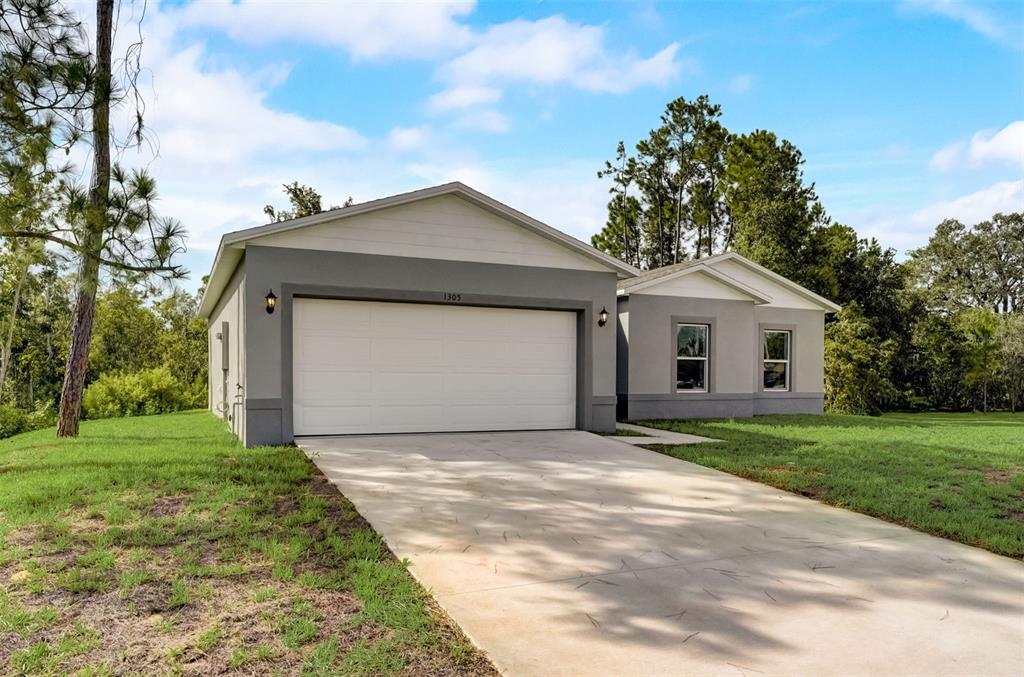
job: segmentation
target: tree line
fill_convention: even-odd
[[[129,43],[115,61],[113,53],[114,0],[97,0],[95,35],[90,42],[79,19],[60,0],[6,0],[0,8],[0,432],[57,423],[59,436],[76,435],[80,417],[154,412],[203,404],[207,348],[204,325],[195,315],[197,298],[166,285],[189,274],[179,263],[187,236],[180,222],[159,214],[156,181],[144,171],[120,165],[119,152],[146,143],[145,108],[138,86],[143,40]],[[638,267],[651,268],[734,250],[844,306],[828,323],[826,341],[826,397],[831,410],[874,413],[892,408],[1019,408],[1024,400],[1024,329],[1021,325],[1024,231],[1021,214],[998,214],[980,224],[940,223],[928,243],[899,262],[895,252],[830,219],[803,173],[803,156],[793,144],[764,129],[735,135],[722,124],[720,108],[705,95],[691,101],[681,97],[669,103],[657,126],[629,152],[623,142],[598,174],[611,182],[607,221],[593,245]],[[291,209],[264,208],[272,221],[321,212],[321,196],[309,187],[294,183],[284,186]],[[78,147],[89,151],[88,179],[65,160]],[[128,128],[114,129],[111,110],[127,109]]]
[[[146,278],[109,277],[98,293],[88,355],[89,365],[82,397],[82,412],[87,419],[163,413],[202,407],[207,405],[208,343],[206,322],[197,313],[203,289],[194,294],[150,283]],[[0,438],[56,424],[64,380],[63,357],[69,352],[74,319],[77,273],[64,253],[44,247],[39,240],[4,239],[0,255]],[[263,212],[276,221],[322,213],[321,196],[315,189],[295,183],[282,186],[290,207],[284,210],[267,204]]]
[[[804,160],[797,146],[767,130],[733,134],[721,123],[721,108],[704,95],[690,101],[682,97],[669,102],[657,125],[629,151],[620,140],[614,156],[597,174],[611,182],[605,227],[591,239],[594,246],[644,270],[732,250],[844,306],[826,321],[826,403],[830,411],[873,414],[896,409],[1018,409],[1024,405],[1024,217],[1023,213],[999,214],[972,226],[951,219],[938,224],[926,245],[907,253],[905,261],[873,239],[860,238],[851,226],[832,221],[803,173]]]
[[[179,290],[152,289],[144,284],[111,283],[99,291],[89,350],[89,367],[83,393],[83,411],[86,418],[94,418],[168,412],[205,406],[207,399],[207,335],[205,322],[197,314],[199,295]],[[25,267],[22,251],[6,247],[0,254],[0,438],[55,424],[64,380],[64,359],[70,346],[75,304],[75,270],[56,252],[40,247],[31,265]]]

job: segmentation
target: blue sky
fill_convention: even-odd
[[[221,233],[261,223],[264,203],[283,204],[279,185],[295,179],[317,187],[332,204],[352,195],[357,201],[459,179],[585,241],[602,226],[607,187],[594,175],[621,138],[631,145],[655,124],[667,100],[706,93],[722,106],[724,122],[734,133],[767,128],[797,144],[807,160],[805,169],[830,215],[902,252],[924,243],[932,227],[946,215],[972,222],[1024,206],[1024,3],[582,3],[501,3],[361,4],[201,1],[152,7],[144,20],[147,120],[160,153],[128,151],[123,162],[148,165],[161,186],[164,213],[180,218],[193,235],[185,263],[195,272],[190,287],[207,271]],[[131,34],[130,16],[122,14],[119,43]]]

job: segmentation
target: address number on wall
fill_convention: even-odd
[[[445,301],[458,302],[462,300],[462,293],[447,292],[443,292],[443,297]]]

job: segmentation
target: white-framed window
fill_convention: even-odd
[[[787,330],[774,330],[770,329],[763,332],[763,389],[767,391],[786,391],[790,388],[791,332]]]
[[[708,386],[708,375],[709,325],[705,324],[677,323],[676,391],[707,392]]]

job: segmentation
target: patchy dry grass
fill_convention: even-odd
[[[721,441],[690,445],[660,447],[655,450],[853,510],[1017,558],[1024,558],[1024,414],[955,414],[923,413],[919,414],[892,414],[879,417],[849,416],[766,416],[747,419],[699,421],[644,421],[644,425],[715,438]]]
[[[50,429],[0,441],[0,673],[105,675],[122,674],[400,674],[425,675],[494,674],[493,668],[441,612],[354,509],[296,448],[244,449],[233,440],[218,420],[203,411],[183,414],[85,423],[79,439],[56,442]]]

